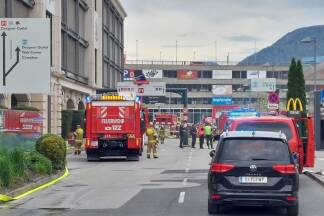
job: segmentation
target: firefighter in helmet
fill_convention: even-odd
[[[84,132],[80,125],[77,125],[77,128],[75,132],[74,131],[75,139],[75,153],[76,155],[80,155],[81,153],[81,149],[83,141],[83,138]]]
[[[146,130],[146,134],[148,138],[147,154],[147,158],[150,158],[151,156],[152,150],[153,152],[153,156],[154,158],[158,158],[157,152],[158,136],[156,131],[152,122],[150,122],[149,126]]]

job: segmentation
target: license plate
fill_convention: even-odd
[[[248,184],[266,184],[267,182],[267,177],[263,177],[247,176],[240,176],[239,179],[239,183]]]

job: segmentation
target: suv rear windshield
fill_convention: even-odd
[[[278,161],[290,162],[289,149],[287,144],[280,140],[275,139],[253,138],[233,138],[231,139],[226,139],[222,142],[220,156],[220,161],[253,161],[259,160]]]
[[[269,122],[244,122],[237,125],[236,131],[263,131],[278,132],[280,131],[286,135],[288,141],[289,140],[292,138],[292,133],[291,129],[287,123]]]

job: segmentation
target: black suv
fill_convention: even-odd
[[[221,135],[217,149],[210,152],[212,160],[208,176],[208,188],[209,192],[208,203],[208,212],[211,214],[219,214],[222,206],[230,205],[231,206],[269,206],[286,207],[288,215],[294,216],[298,216],[298,196],[299,178],[295,161],[296,156],[291,153],[285,136],[284,134],[280,133],[257,131],[233,131],[229,132],[225,132]]]

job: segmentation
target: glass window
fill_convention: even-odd
[[[241,71],[241,79],[247,79],[247,71]]]
[[[225,139],[221,145],[220,154],[220,161],[254,161],[258,160],[279,161],[283,161],[287,163],[290,163],[290,158],[288,145],[280,140],[272,139],[250,138],[240,138],[234,139]]]
[[[212,78],[212,71],[203,71],[203,78]]]
[[[68,52],[67,59],[67,65],[68,71],[76,73],[76,67],[75,69],[76,63],[76,42],[70,37],[68,37],[67,46],[68,47],[67,52]]]
[[[236,131],[263,131],[278,132],[280,131],[285,134],[288,140],[290,140],[292,137],[293,136],[292,131],[288,124],[287,123],[283,123],[277,122],[278,123],[272,122],[243,122],[237,125]]]
[[[6,1],[5,0],[1,0],[0,3],[0,17],[6,17]]]
[[[32,10],[30,9],[23,4],[23,3],[19,1],[15,1],[11,0],[12,8],[12,16],[10,17],[18,18],[22,18],[29,17],[29,10]],[[3,1],[5,0],[1,0]]]
[[[288,79],[288,71],[282,71],[281,74],[281,79]]]
[[[240,79],[241,78],[241,74],[240,71],[233,71],[232,74],[232,78],[235,79]]]
[[[74,0],[67,0],[67,23],[68,27],[74,30],[75,32],[76,30],[76,1]]]
[[[82,35],[80,36],[84,38],[85,36],[85,12],[80,6],[79,8],[79,34]]]
[[[85,77],[86,77],[85,68],[85,63],[86,65],[85,58],[85,49],[84,47],[80,45],[79,48],[79,74]]]

